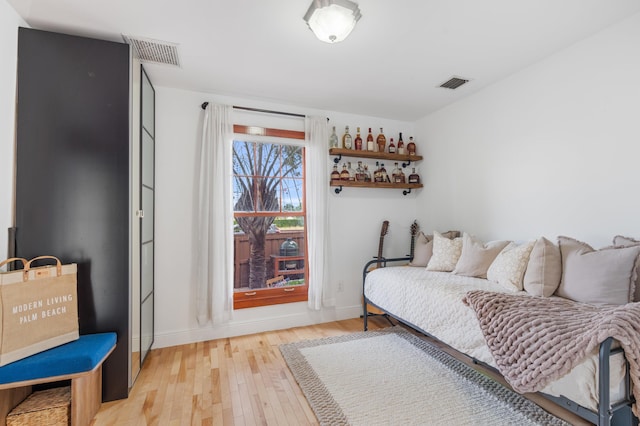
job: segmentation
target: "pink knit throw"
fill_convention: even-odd
[[[633,394],[640,396],[640,303],[631,303],[619,306],[598,306],[575,302],[566,299],[536,297],[497,293],[478,290],[469,292],[462,301],[475,311],[483,334],[499,370],[514,390],[521,393],[540,391],[548,384],[566,374],[608,337],[612,337],[620,343],[629,362]],[[635,403],[631,409],[638,416],[637,408]]]

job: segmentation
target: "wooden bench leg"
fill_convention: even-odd
[[[79,377],[72,379],[71,384],[71,426],[88,426],[91,422],[101,406],[102,396],[102,364],[98,368]]]
[[[0,390],[0,426],[6,426],[6,418],[9,412],[14,408],[28,396],[31,395],[32,387],[30,386],[17,387],[19,388],[6,389]]]

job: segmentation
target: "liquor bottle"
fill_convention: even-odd
[[[376,182],[381,182],[380,167],[379,163],[380,162],[376,161],[376,167],[373,173],[373,181]]]
[[[380,168],[380,182],[390,182],[390,180],[386,170],[383,163],[381,163]]]
[[[360,135],[360,129],[361,128],[357,127],[357,132],[355,140],[354,139],[355,150],[362,150],[362,143],[363,143],[362,139]]]
[[[388,150],[389,153],[394,154],[396,153],[396,147],[394,143],[393,138],[390,138],[390,142]]]
[[[403,155],[405,154],[405,149],[403,140],[401,131],[399,134],[399,138],[397,144],[397,153]]]
[[[344,163],[343,166],[343,168],[340,174],[341,178],[341,180],[346,181],[350,180],[349,179],[349,171],[348,171],[346,163]]]
[[[410,174],[408,179],[408,183],[420,183],[420,176],[416,173],[415,168],[414,166],[412,169],[412,173]]]
[[[394,169],[392,170],[391,177],[391,181],[395,183],[396,181],[396,176],[399,175],[400,171],[400,170],[398,167],[398,162],[395,162],[394,165]]]
[[[356,179],[355,170],[353,170],[351,163],[352,162],[348,162],[347,171],[348,169],[349,177],[348,181],[355,181]]]
[[[367,143],[366,150],[369,151],[374,151],[374,141],[373,136],[371,130],[371,128],[369,128],[368,131],[367,140],[366,138]]]
[[[402,169],[402,168],[399,169],[399,173],[395,178],[395,183],[402,183],[402,184],[406,183],[406,177]]]
[[[380,128],[380,132],[376,139],[377,147],[377,151],[380,152],[385,152],[386,146],[386,138],[383,133],[383,128]]]
[[[409,155],[416,155],[416,145],[413,139],[413,137],[410,137],[409,142],[407,145],[407,150]]]
[[[362,165],[362,161],[358,161],[358,165],[356,169],[356,181],[363,182],[365,181],[365,176],[364,169]]]
[[[345,132],[342,138],[342,142],[344,150],[345,149],[352,149],[353,146],[352,141],[352,137],[349,133],[349,126],[345,126]]]
[[[364,181],[367,182],[372,182],[372,177],[371,173],[368,168],[368,165],[365,164],[364,167],[364,176],[365,174]]]
[[[341,180],[341,175],[339,171],[338,172],[338,168],[337,164],[334,164],[333,166],[333,170],[331,173],[331,181]]]
[[[336,128],[337,127],[333,126],[332,134],[330,135],[329,142],[329,147],[332,148],[338,148],[339,146],[339,141],[336,132]]]

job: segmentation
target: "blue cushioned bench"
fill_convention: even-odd
[[[0,425],[4,425],[7,413],[31,392],[31,385],[67,380],[71,379],[71,425],[76,426],[89,425],[99,408],[102,400],[102,363],[115,348],[117,337],[115,333],[99,333],[80,336],[78,340],[47,350],[4,366],[0,368]]]

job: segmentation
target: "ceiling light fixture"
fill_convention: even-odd
[[[357,4],[349,0],[313,0],[309,8],[304,17],[309,27],[319,40],[329,43],[336,43],[344,40],[351,32],[361,17],[361,13]]]

